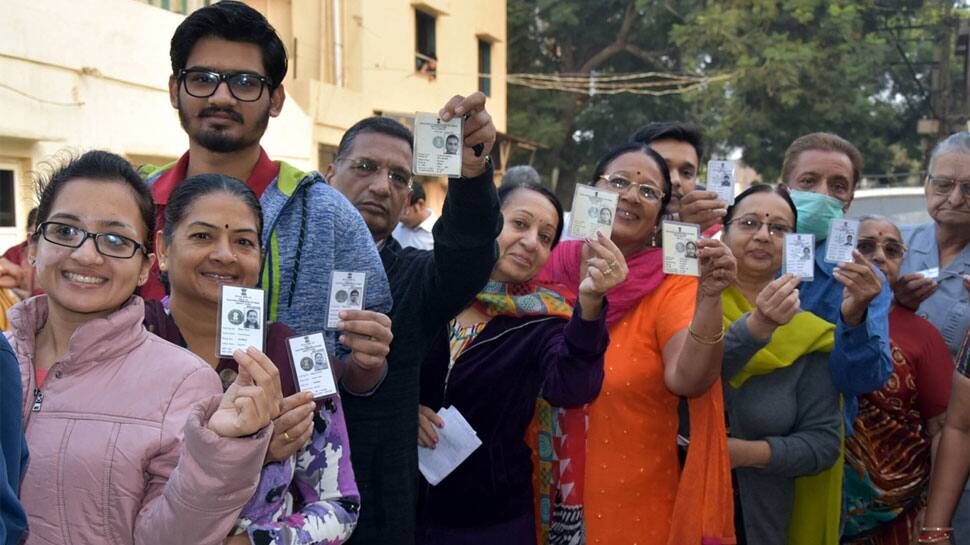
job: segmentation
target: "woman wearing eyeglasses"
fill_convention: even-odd
[[[901,305],[893,304],[889,316],[890,349],[894,367],[886,387],[859,397],[859,412],[854,421],[854,434],[846,439],[845,501],[847,510],[843,541],[857,545],[909,545],[917,519],[924,506],[930,475],[931,449],[942,427],[950,393],[953,362],[942,336],[932,324]],[[881,270],[891,285],[898,279],[900,266],[907,250],[897,227],[885,218],[869,216],[861,218],[857,249],[868,260]]]
[[[256,352],[236,352],[240,373],[224,394],[217,375],[195,355],[147,332],[143,326],[144,304],[133,292],[146,280],[152,261],[153,203],[146,187],[124,158],[93,150],[57,169],[43,186],[38,207],[38,227],[30,239],[29,256],[45,294],[26,300],[10,310],[11,330],[6,333],[19,361],[24,391],[24,427],[31,459],[19,492],[30,522],[27,543],[121,543],[126,544],[221,543],[253,492],[282,399],[278,374],[270,361]]]
[[[723,293],[724,321],[728,328],[722,373],[730,434],[728,441],[731,463],[737,483],[735,513],[738,544],[773,545],[784,543],[810,543],[835,545],[838,541],[838,512],[841,494],[841,465],[836,466],[841,446],[841,419],[839,396],[828,369],[829,356],[835,344],[834,325],[800,309],[798,278],[791,274],[778,275],[784,258],[785,235],[795,231],[797,211],[786,189],[757,184],[740,194],[725,216],[723,240],[738,260],[737,282]]]
[[[929,174],[925,183],[927,210],[933,221],[917,226],[904,227],[902,240],[909,249],[900,267],[901,276],[894,289],[896,299],[901,304],[923,316],[941,331],[951,353],[955,357],[965,334],[970,327],[970,292],[966,287],[970,279],[970,173],[970,132],[961,132],[952,135],[935,147],[929,159]]]
[[[720,241],[703,239],[696,242],[701,278],[665,275],[661,248],[651,247],[671,194],[671,180],[665,160],[648,146],[633,143],[612,148],[598,161],[591,184],[619,195],[611,238],[628,262],[629,277],[608,292],[610,304],[607,317],[611,342],[606,354],[603,390],[597,399],[586,408],[563,410],[540,405],[538,443],[552,448],[540,448],[540,522],[543,540],[558,543],[578,542],[585,534],[585,543],[651,543],[696,544],[706,537],[713,543],[733,537],[730,483],[719,378],[722,353],[721,292],[734,281],[735,259]],[[566,241],[557,247],[539,278],[575,288],[582,264],[581,241]],[[690,397],[692,444],[684,471],[680,471],[676,443],[679,395]]]

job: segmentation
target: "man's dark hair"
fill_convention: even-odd
[[[415,180],[412,186],[412,192],[410,196],[409,203],[410,205],[414,205],[420,200],[426,200],[426,194],[423,187],[423,183],[419,181]]]
[[[359,134],[366,133],[377,133],[400,139],[407,142],[409,149],[413,150],[413,135],[410,129],[399,122],[390,118],[377,116],[373,116],[364,119],[356,123],[345,132],[339,144],[336,157],[339,159],[344,158],[352,149],[354,141]]]
[[[669,139],[689,143],[695,150],[699,164],[703,157],[703,136],[700,130],[695,124],[687,122],[669,121],[665,122],[652,122],[636,130],[630,137],[631,141],[648,145],[655,141]]]
[[[224,0],[194,11],[178,26],[171,40],[170,53],[173,74],[177,76],[180,70],[187,68],[186,64],[193,48],[199,40],[212,37],[234,42],[241,42],[255,44],[261,49],[262,59],[271,90],[275,89],[282,83],[287,71],[287,54],[283,43],[275,30],[260,12],[237,0]]]
[[[121,183],[130,189],[145,228],[145,239],[140,241],[149,253],[153,250],[155,222],[154,203],[149,189],[128,161],[122,157],[106,151],[92,150],[78,156],[67,156],[60,165],[52,164],[50,173],[36,181],[36,193],[39,197],[36,216],[37,226],[48,220],[56,198],[63,188],[71,182],[81,180],[91,180],[108,183]],[[35,243],[41,235],[40,230],[35,230],[31,237]]]
[[[33,207],[29,212],[27,218],[27,226],[36,226],[36,220],[38,212],[37,207]]]

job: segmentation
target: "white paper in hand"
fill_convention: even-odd
[[[444,421],[444,427],[435,429],[439,440],[434,450],[418,446],[419,469],[427,481],[432,485],[437,485],[456,468],[482,444],[475,431],[456,408],[452,406],[440,409],[436,414]]]
[[[707,183],[706,190],[718,193],[718,198],[729,205],[733,205],[735,200],[736,165],[735,161],[723,161],[713,160],[708,162],[707,175]]]
[[[232,357],[235,350],[245,350],[251,346],[263,352],[264,330],[264,293],[262,289],[222,285],[219,309],[219,343],[217,356],[226,358]]]
[[[459,116],[445,122],[435,114],[429,113],[417,112],[415,116],[413,152],[413,169],[415,174],[429,176],[446,176],[458,179],[461,175],[463,139],[463,118]]]
[[[618,194],[583,184],[577,184],[574,196],[569,228],[568,233],[572,239],[596,238],[596,232],[602,233],[606,239],[610,237],[618,203]]]
[[[806,281],[812,281],[814,278],[814,255],[815,242],[814,235],[805,233],[786,233],[785,237],[784,258],[782,272],[784,274],[792,274]]]
[[[844,219],[837,219],[831,221],[826,250],[825,261],[832,263],[850,262],[853,261],[852,253],[856,246],[858,237],[859,225],[859,221]]]
[[[697,242],[700,237],[700,229],[697,224],[693,224],[664,220],[662,224],[663,272],[668,274],[700,276],[697,254]]]
[[[287,338],[287,344],[297,384],[297,391],[309,391],[314,395],[314,399],[319,399],[337,394],[338,390],[334,378],[327,352],[324,335],[321,331],[309,335]]]

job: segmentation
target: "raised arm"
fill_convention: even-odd
[[[428,324],[437,326],[461,311],[487,281],[497,259],[497,248],[495,240],[501,231],[502,224],[491,162],[486,160],[495,140],[496,131],[490,115],[485,109],[486,96],[477,92],[467,97],[454,96],[439,113],[443,120],[465,115],[463,147],[462,178],[450,180],[441,216],[433,228],[434,242],[433,259],[425,262],[422,315]]]
[[[220,379],[209,369],[201,368],[188,376],[176,390],[162,424],[160,432],[160,448],[149,462],[146,471],[147,487],[134,526],[134,543],[141,545],[162,545],[176,542],[183,543],[220,544],[231,528],[240,510],[253,493],[272,432],[272,425],[253,428],[263,421],[259,418],[243,421],[228,414],[231,410],[239,416],[243,407],[251,414],[268,410],[267,400],[254,401],[262,386],[245,385],[221,396],[211,394],[221,391]],[[240,376],[244,377],[244,365],[240,361]],[[239,432],[237,437],[223,436]]]

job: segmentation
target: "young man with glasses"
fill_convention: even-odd
[[[361,213],[379,250],[390,283],[395,305],[391,313],[393,334],[387,375],[380,388],[370,398],[343,397],[354,468],[361,496],[362,506],[357,528],[349,543],[383,545],[410,544],[415,542],[418,469],[417,461],[418,392],[421,366],[432,339],[446,328],[449,321],[470,302],[486,282],[497,259],[496,239],[502,226],[489,156],[497,132],[485,108],[485,95],[477,92],[467,98],[456,96],[438,113],[444,120],[465,114],[464,147],[456,151],[462,155],[462,178],[450,179],[441,217],[433,226],[434,251],[405,248],[391,235],[411,194],[412,174],[413,135],[409,129],[389,118],[371,117],[358,122],[345,133],[338,147],[337,158],[325,173],[328,182],[346,196]]]
[[[341,330],[325,332],[329,353],[345,357],[351,344],[370,343],[389,329],[374,313],[390,311],[391,299],[385,273],[364,223],[357,211],[316,172],[302,172],[282,161],[273,162],[259,144],[271,117],[279,116],[286,96],[282,83],[287,70],[287,56],[281,40],[264,16],[241,2],[226,0],[194,11],[177,27],[171,42],[172,75],[169,80],[170,99],[189,138],[189,149],[177,162],[161,167],[142,167],[141,172],[150,186],[157,207],[158,229],[162,229],[169,196],[186,177],[204,173],[218,173],[240,179],[259,197],[263,213],[263,268],[261,286],[267,291],[266,320],[282,322],[302,334],[325,330],[331,274],[333,270],[366,272],[365,311],[352,311]],[[387,366],[362,365],[350,357],[341,381],[356,390],[367,391],[380,381]],[[165,294],[155,265],[149,280],[140,292],[143,297],[161,299]],[[338,333],[346,339],[338,347]]]

